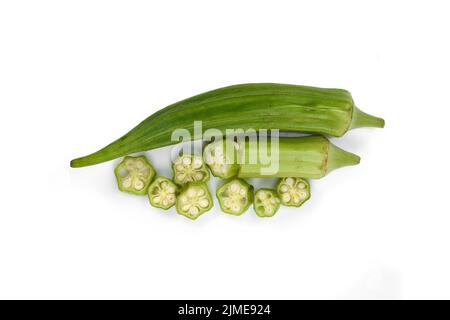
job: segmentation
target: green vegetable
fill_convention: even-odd
[[[116,167],[114,171],[117,181],[118,187],[121,191],[130,193],[138,195],[145,195],[148,187],[156,174],[154,169],[145,156],[139,156],[135,157],[131,156],[126,156]]]
[[[277,177],[288,177],[321,178],[331,171],[338,168],[351,165],[357,165],[360,161],[360,157],[354,154],[343,150],[334,145],[327,139],[321,136],[308,136],[304,137],[292,137],[288,138],[282,137],[279,138],[279,148],[274,148],[276,153],[272,153],[271,142],[269,138],[267,141],[267,153],[270,159],[278,159],[279,162],[273,161],[278,167],[277,172],[268,172],[262,173],[262,170],[269,168],[271,164],[265,164],[260,157],[260,140],[255,143],[247,142],[242,142],[240,148],[240,169],[237,177],[246,178]],[[255,163],[251,163],[251,155],[258,155]]]
[[[172,166],[173,172],[174,182],[181,185],[185,184],[189,182],[206,182],[209,180],[210,176],[208,169],[205,165],[201,156],[189,155],[182,155],[174,161]]]
[[[71,167],[80,167],[92,165],[107,161],[129,154],[178,143],[170,138],[176,128],[186,128],[191,134],[191,139],[202,139],[200,135],[194,136],[194,121],[202,120],[203,129],[218,128],[224,135],[226,129],[278,129],[282,131],[291,131],[324,134],[334,136],[341,136],[351,129],[361,127],[384,127],[384,120],[367,114],[356,108],[349,92],[339,89],[329,89],[282,84],[264,83],[260,84],[244,84],[231,86],[210,91],[173,104],[155,113],[146,119],[125,135],[102,149],[90,155],[71,161]]]
[[[239,145],[231,139],[221,140],[213,142],[209,144],[204,148],[203,155],[206,163],[214,176],[226,179],[230,178],[234,176],[238,173],[239,166],[236,162],[236,152],[238,149]],[[227,149],[227,142],[229,142],[229,146],[231,146],[232,150]]]
[[[299,207],[310,198],[310,188],[309,184],[306,180],[296,177],[290,177],[288,178],[284,178],[279,181],[277,185],[277,191],[283,205],[290,206]]]
[[[235,215],[240,215],[244,213],[248,208],[252,202],[253,198],[253,187],[245,181],[241,179],[234,179],[230,181],[225,183],[217,189],[216,194],[220,206],[223,212]]]
[[[266,188],[262,188],[257,190],[254,196],[254,209],[256,213],[259,217],[271,217],[275,215],[279,208],[280,204],[280,199],[275,191],[271,189]]]
[[[150,203],[152,206],[166,210],[175,205],[176,200],[176,196],[178,188],[172,181],[165,177],[161,176],[156,178],[150,185],[148,189],[148,195]]]
[[[206,184],[202,182],[191,182],[186,185],[177,198],[176,204],[176,208],[178,213],[185,216],[190,219],[194,220],[204,213],[210,210],[213,206],[213,201],[210,193]]]

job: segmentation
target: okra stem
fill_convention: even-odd
[[[355,106],[353,108],[353,112],[351,124],[349,129],[351,129],[363,127],[373,127],[382,128],[386,125],[384,119],[373,116],[362,111]]]

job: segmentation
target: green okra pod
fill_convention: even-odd
[[[328,89],[294,85],[267,83],[255,83],[230,86],[210,91],[173,104],[153,114],[123,136],[95,153],[71,161],[71,167],[81,167],[97,164],[130,154],[178,143],[172,140],[172,133],[179,128],[183,128],[189,131],[191,140],[203,138],[194,134],[194,121],[202,121],[203,130],[214,128],[220,130],[224,136],[227,129],[250,129],[258,131],[263,130],[278,129],[282,131],[289,131],[324,134],[334,136],[341,136],[351,129],[361,127],[384,127],[384,120],[367,114],[359,110],[355,105],[349,92],[341,89]]]
[[[238,177],[242,178],[283,177],[297,177],[317,179],[323,177],[331,171],[341,167],[355,165],[360,162],[360,157],[352,153],[346,151],[334,145],[326,138],[322,136],[307,136],[303,137],[280,137],[278,141],[278,148],[272,148],[272,143],[271,139],[267,138],[267,148],[261,149],[261,138],[254,143],[247,141],[240,142],[239,152],[240,166]],[[260,154],[265,154],[270,163],[266,163]],[[252,156],[257,159],[251,160]]]

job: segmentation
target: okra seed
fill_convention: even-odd
[[[137,160],[136,162],[136,166],[139,170],[140,169],[144,168],[145,165],[143,161],[141,160]]]
[[[161,200],[159,196],[156,197],[155,198],[154,196],[153,201],[158,204],[159,202],[160,204],[160,200]]]
[[[246,190],[243,188],[242,187],[239,191],[239,193],[242,197],[246,196]]]
[[[288,194],[286,193],[282,195],[283,201],[288,202],[291,200],[291,196]]]
[[[197,169],[201,167],[202,165],[202,160],[198,158],[196,158],[195,160],[194,158],[193,167]]]
[[[185,166],[186,164],[186,166],[191,164],[191,160],[190,157],[184,157],[182,160],[182,162]]]
[[[189,213],[193,215],[195,215],[199,213],[199,209],[197,207],[193,206],[189,208]]]
[[[195,173],[195,178],[198,182],[199,181],[203,178],[203,174],[202,172],[199,172]]]
[[[184,211],[188,211],[191,207],[191,205],[187,204],[181,207],[183,208],[180,208]]]
[[[207,199],[201,199],[199,202],[200,207],[204,208],[208,207],[209,203],[209,200]]]
[[[181,181],[185,179],[186,175],[184,173],[180,173],[182,174],[177,175],[177,179]]]
[[[124,188],[128,188],[131,187],[132,181],[131,182],[131,177],[129,177],[125,178],[122,182],[122,184]]]
[[[144,184],[143,181],[142,181],[138,179],[134,181],[134,188],[137,190],[142,190],[144,188]]]
[[[283,185],[280,187],[280,191],[283,192],[287,192],[289,188],[287,187],[289,186]]]
[[[230,186],[230,190],[233,192],[237,192],[239,190],[239,186],[237,184],[233,184]]]
[[[298,185],[299,188],[301,189],[305,189],[306,185],[304,183],[300,182]]]
[[[166,187],[167,189],[168,183],[165,181],[164,181],[161,183],[161,187],[165,189]]]
[[[187,196],[191,198],[195,197],[197,193],[196,192],[194,189],[189,189],[187,192]]]
[[[293,186],[294,184],[294,179],[290,178],[286,178],[285,182],[289,185]]]
[[[231,206],[232,201],[229,199],[227,198],[223,200],[223,203],[225,207],[230,208]]]
[[[260,200],[265,200],[267,198],[267,194],[264,192],[260,192],[258,196]]]
[[[175,188],[172,186],[168,186],[167,188],[167,192],[171,193],[175,193]]]
[[[197,195],[199,196],[203,196],[205,193],[206,192],[202,189],[198,189],[197,191]]]

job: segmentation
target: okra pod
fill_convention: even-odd
[[[208,169],[205,164],[201,156],[192,155],[186,154],[188,155],[183,155],[177,158],[172,165],[174,182],[181,185],[191,182],[206,182],[209,180],[210,176]]]
[[[277,192],[280,198],[282,204],[286,206],[290,206],[299,207],[310,198],[310,187],[308,182],[304,179],[296,177],[289,177],[281,179],[280,180],[277,185]]]
[[[238,177],[243,178],[282,177],[297,177],[317,179],[323,177],[331,171],[341,167],[355,165],[360,162],[360,157],[352,153],[343,150],[334,145],[326,138],[322,136],[307,136],[303,137],[280,137],[278,141],[278,147],[273,149],[271,139],[267,139],[267,147],[264,152],[260,149],[261,144],[261,140],[259,139],[253,143],[249,141],[243,141],[240,145],[240,166]],[[272,163],[264,163],[260,154],[265,154]],[[257,156],[252,162],[251,156]]]
[[[177,185],[166,177],[160,176],[155,179],[150,185],[148,189],[148,193],[149,201],[152,206],[166,210],[172,207],[176,203]]]
[[[255,83],[230,86],[210,91],[173,104],[157,112],[150,116],[126,134],[97,152],[71,161],[71,167],[82,167],[100,163],[137,152],[149,150],[177,143],[171,136],[174,131],[179,128],[185,128],[190,134],[189,139],[202,139],[194,131],[194,121],[202,121],[203,130],[214,128],[220,130],[224,136],[227,129],[238,129],[247,130],[278,129],[282,131],[289,131],[324,134],[334,136],[341,136],[351,129],[361,127],[384,127],[384,120],[367,114],[359,110],[355,105],[349,92],[341,89],[328,89],[294,85],[266,83]]]
[[[253,200],[253,187],[245,181],[241,179],[234,179],[225,183],[217,189],[216,194],[220,206],[223,212],[235,215],[242,215],[249,207]]]
[[[119,190],[130,193],[138,195],[145,195],[148,187],[156,174],[154,169],[145,156],[140,156],[134,157],[130,156],[126,156],[116,167],[114,171],[118,185]]]
[[[271,217],[275,215],[279,208],[281,202],[279,197],[275,191],[271,189],[265,188],[261,188],[256,191],[254,197],[254,209],[256,213],[259,217]]]
[[[206,184],[202,182],[192,182],[187,184],[178,196],[176,202],[176,208],[178,213],[190,219],[194,220],[204,213],[210,210],[213,206],[213,201],[210,193]]]

